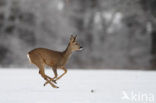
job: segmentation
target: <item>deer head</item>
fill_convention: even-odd
[[[73,51],[82,50],[84,48],[82,47],[81,47],[79,43],[76,41],[77,35],[75,36],[71,35],[69,45],[71,49],[72,53]]]

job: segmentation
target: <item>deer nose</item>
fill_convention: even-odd
[[[80,46],[80,50],[83,50],[83,47]]]

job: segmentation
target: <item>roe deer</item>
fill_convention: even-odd
[[[47,81],[44,83],[44,87],[48,82],[52,87],[57,88],[58,88],[57,86],[53,84],[54,83],[52,82],[57,83],[55,82],[67,73],[67,71],[65,67],[66,64],[69,57],[73,51],[82,50],[83,48],[77,43],[76,38],[78,36],[75,36],[71,35],[69,43],[66,49],[62,52],[52,50],[44,48],[37,48],[32,50],[27,54],[28,58],[31,63],[36,65],[39,69],[39,74]],[[51,67],[54,73],[54,77],[52,78],[46,75],[44,69],[45,65],[47,65]],[[57,70],[59,68],[65,71],[64,72],[64,73],[58,77]]]

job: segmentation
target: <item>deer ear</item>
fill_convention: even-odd
[[[78,35],[75,35],[74,40],[76,40],[77,36]]]
[[[72,34],[70,37],[70,41],[73,41],[74,40],[74,36]]]
[[[77,37],[77,36],[76,34],[73,38],[73,41],[75,41]]]

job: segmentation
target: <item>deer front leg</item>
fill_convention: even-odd
[[[57,85],[56,79],[55,81],[54,79],[57,78],[58,74],[57,73],[57,68],[52,67],[52,69],[54,73],[55,76],[53,78],[53,83],[54,81]],[[47,81],[46,83],[45,81],[44,86],[49,83]]]
[[[53,79],[57,78],[58,74],[57,73],[57,68],[52,68],[52,69],[54,73],[54,78]],[[56,81],[56,80],[55,79],[55,81]]]
[[[41,67],[39,72],[41,75],[46,81],[47,82],[54,88],[59,88],[56,86],[52,83],[51,83],[50,79],[51,80],[53,79],[48,76],[46,74],[45,76],[44,69],[41,69]],[[50,80],[48,80],[49,78]]]
[[[55,80],[47,75],[45,75],[46,77],[50,79],[50,81],[52,81],[56,84],[57,84]],[[39,73],[40,74],[41,74],[40,70]],[[44,84],[44,86],[45,86],[45,85]]]
[[[64,67],[59,68],[65,71],[64,72],[64,73],[54,80],[56,81],[60,79],[62,77],[67,73],[67,69]]]
[[[65,71],[64,72],[64,73],[57,78],[57,69],[53,69],[55,76],[54,78],[56,78],[55,81],[56,81],[62,77],[67,73],[67,69],[64,67],[59,68]],[[44,84],[44,86],[49,83],[47,82]]]

